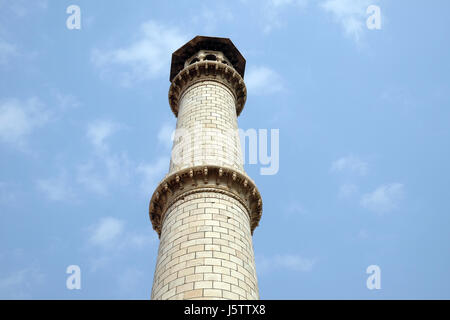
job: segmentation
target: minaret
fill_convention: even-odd
[[[237,117],[243,109],[246,99],[246,88],[244,82],[245,60],[230,40],[226,38],[197,36],[172,54],[169,99],[170,106],[177,119],[177,127],[174,139],[169,173],[159,184],[151,198],[149,211],[152,224],[160,238],[159,250],[151,295],[152,299],[259,299],[252,240],[252,234],[260,219],[262,212],[262,200],[254,182],[244,172],[238,129]]]

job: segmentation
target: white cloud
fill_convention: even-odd
[[[304,258],[297,255],[276,255],[274,259],[275,265],[294,271],[306,272],[311,271],[315,263],[315,260],[311,259]]]
[[[75,199],[75,194],[68,182],[66,173],[62,172],[58,177],[54,178],[44,179],[40,179],[36,181],[36,185],[39,191],[43,192],[48,199],[52,201],[71,201]]]
[[[358,188],[356,185],[352,184],[344,184],[340,186],[338,194],[338,197],[342,199],[347,198],[348,198],[354,195],[358,192]]]
[[[161,157],[156,160],[154,164],[142,163],[137,167],[136,171],[140,174],[142,178],[141,187],[142,191],[146,194],[153,191],[159,181],[163,178],[165,173],[167,173],[168,168],[169,164],[169,157]]]
[[[3,142],[11,144],[20,149],[24,149],[26,145],[26,139],[35,129],[40,127],[49,121],[50,115],[44,107],[42,103],[36,98],[32,98],[25,101],[14,99],[5,100],[0,102],[0,138]]]
[[[4,277],[0,277],[0,299],[28,299],[32,298],[32,292],[34,287],[42,285],[45,277],[43,273],[39,269],[35,264],[33,266],[21,269],[14,272]]]
[[[86,136],[94,148],[95,156],[87,162],[78,166],[77,177],[77,182],[83,185],[87,189],[101,195],[106,195],[110,187],[114,185],[128,185],[133,171],[133,165],[126,152],[118,153],[112,152],[108,143],[108,139],[123,126],[115,122],[107,120],[99,120],[89,124],[86,132]]]
[[[122,247],[127,248],[133,248],[137,249],[144,248],[149,248],[149,246],[153,244],[158,243],[158,238],[156,232],[151,231],[150,229],[148,233],[143,233],[129,232],[123,240],[122,245]]]
[[[0,204],[10,204],[15,202],[16,201],[16,197],[14,193],[10,190],[10,185],[7,184],[7,183],[0,181]]]
[[[136,179],[140,182],[141,189],[145,195],[152,191],[167,171],[171,159],[167,156],[159,156],[154,163],[143,163],[137,164],[129,158],[126,152],[115,153],[109,142],[111,136],[124,126],[112,121],[100,120],[90,123],[87,127],[86,136],[94,148],[94,156],[86,162],[78,166],[77,171],[76,181],[88,190],[101,195],[107,195],[110,189],[116,186],[123,186],[128,185]],[[172,126],[166,122],[158,131],[158,143],[163,144],[168,150],[171,143]]]
[[[176,126],[170,123],[164,123],[159,130],[158,133],[157,138],[158,136],[158,142],[164,146],[169,149],[172,147],[174,134],[175,127]]]
[[[139,295],[138,291],[143,285],[142,281],[144,280],[146,275],[143,271],[138,269],[134,267],[131,267],[120,273],[119,274],[117,279],[119,288],[120,296],[125,296],[129,299],[133,297]]]
[[[120,126],[119,124],[112,121],[106,120],[98,120],[88,125],[87,131],[86,135],[94,147],[98,148],[99,151],[106,151],[107,147],[105,140],[111,136],[111,135],[117,131]]]
[[[107,152],[106,153],[98,154],[97,157],[84,164],[78,165],[77,176],[77,182],[81,184],[89,190],[100,195],[107,195],[111,187],[116,186],[123,186],[129,184],[131,178],[133,166],[126,153],[114,154]]]
[[[363,33],[366,27],[366,19],[367,21],[366,11],[368,6],[376,3],[378,0],[327,0],[321,3],[322,9],[332,14],[337,23],[341,25],[346,35],[352,38],[357,42],[361,39]]]
[[[38,0],[34,1],[22,0],[0,0],[0,35],[12,38],[10,35],[10,31],[11,23],[8,25],[2,22],[23,19],[31,14],[39,14],[41,10],[47,9],[47,0]],[[0,65],[6,65],[12,60],[10,59],[18,56],[22,58],[32,58],[36,55],[36,51],[27,51],[19,49],[20,48],[20,44],[13,43],[4,39],[0,38]],[[3,18],[8,16],[8,19]],[[24,21],[20,21],[21,24]]]
[[[276,72],[269,68],[264,66],[260,66],[258,67],[250,68],[246,74],[245,79],[247,90],[249,94],[269,94],[278,92],[283,90],[282,80],[280,76]]]
[[[359,239],[365,239],[369,238],[369,233],[366,229],[362,229],[358,232],[357,237]]]
[[[150,20],[142,24],[138,33],[134,38],[134,40],[129,46],[115,49],[107,50],[95,49],[92,51],[91,60],[103,72],[110,73],[113,67],[124,68],[120,73],[121,84],[127,86],[136,81],[140,81],[168,75],[171,54],[185,43],[188,39],[184,33],[174,27],[161,24],[155,21]]]
[[[306,214],[306,211],[302,204],[301,204],[297,201],[292,201],[286,208],[283,213],[286,218],[291,218],[295,216],[302,215]]]
[[[108,184],[105,178],[99,177],[94,165],[91,161],[90,163],[83,164],[78,167],[76,180],[88,190],[101,195],[106,195],[108,191]]]
[[[285,25],[285,21],[282,16],[284,11],[293,10],[301,10],[307,7],[309,0],[279,0],[251,1],[245,0],[241,2],[247,3],[254,11],[255,7],[260,8],[259,12],[259,16],[263,18],[263,32],[268,33]]]
[[[389,88],[382,92],[380,97],[385,105],[388,103],[398,108],[399,107],[407,108],[406,111],[410,112],[409,108],[415,106],[417,99],[412,92],[408,89],[397,87],[390,86]]]
[[[20,0],[8,1],[2,0],[0,3],[0,9],[2,12],[6,12],[9,16],[11,13],[18,18],[22,18],[26,16],[31,12],[32,13],[39,9],[43,10],[47,9],[48,5],[48,0],[37,0],[32,2],[25,0]]]
[[[8,63],[11,57],[17,55],[17,50],[16,46],[1,39],[0,40],[0,65],[4,64],[3,65]]]
[[[331,166],[331,171],[334,172],[348,172],[356,174],[363,176],[367,174],[368,170],[368,163],[362,160],[358,157],[354,155],[347,155],[349,156],[342,157],[334,161]]]
[[[208,3],[208,5],[200,8],[197,6],[191,7],[191,20],[193,25],[198,29],[203,30],[203,34],[213,34],[221,25],[233,22],[234,18],[233,14],[231,10],[221,3],[217,2],[213,3]]]
[[[308,1],[309,0],[267,0],[266,2],[271,6],[275,8],[277,8],[288,5],[295,5],[300,6],[302,7],[307,5]]]
[[[70,94],[66,94],[62,93],[57,90],[53,90],[53,93],[55,97],[57,105],[58,108],[62,110],[66,110],[74,108],[80,106],[80,102],[78,100],[74,95]]]
[[[110,266],[113,262],[119,260],[124,257],[124,252],[128,252],[131,250],[147,250],[158,243],[158,238],[155,232],[151,228],[147,227],[143,233],[135,230],[127,230],[125,221],[114,217],[103,217],[97,222],[87,228],[88,235],[86,245],[89,252],[93,255],[91,259],[90,270],[94,272],[99,269]]]
[[[279,254],[272,257],[268,257],[256,256],[256,270],[262,274],[277,269],[283,269],[292,271],[297,272],[310,272],[313,268],[316,263],[316,259],[306,258],[299,255],[293,254]]]
[[[104,247],[110,247],[116,245],[116,240],[122,235],[124,228],[124,221],[118,219],[113,217],[106,217],[101,219],[98,223],[91,227],[91,235],[88,241],[93,245]]]
[[[125,221],[114,217],[103,217],[96,223],[88,227],[89,236],[88,241],[89,244],[105,249],[113,248],[115,250],[127,249],[130,248],[139,249],[147,247],[157,241],[157,237],[155,232],[141,233],[134,231],[127,231],[125,227]]]
[[[127,153],[123,152],[118,154],[111,154],[104,157],[104,164],[106,171],[108,181],[115,183],[119,185],[127,185],[131,177],[132,173],[132,169],[133,165],[129,159]]]
[[[169,168],[170,160],[169,156],[160,155],[153,163],[140,163],[136,168],[136,173],[140,176],[141,182],[141,189],[143,193],[147,195],[148,193],[153,191],[159,181],[167,174]],[[158,132],[158,143],[162,145],[167,149],[171,148],[175,131],[175,126],[168,122],[163,124],[160,128]]]
[[[404,194],[404,185],[400,183],[392,183],[390,184],[382,185],[372,192],[363,195],[360,202],[363,207],[377,213],[386,213],[391,211],[397,208],[399,202],[402,198]]]

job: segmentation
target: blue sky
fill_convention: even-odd
[[[50,1],[0,0],[0,298],[123,299],[149,299],[159,242],[148,218],[148,201],[156,185],[168,170],[171,143],[168,137],[176,122],[167,101],[171,52],[196,35],[229,37],[247,60],[246,77],[248,100],[238,121],[241,129],[280,129],[279,172],[274,175],[260,175],[261,164],[246,165],[247,172],[255,181],[263,197],[263,217],[253,237],[261,299],[450,299],[450,147],[449,1],[326,0],[200,1]],[[82,290],[66,289],[66,268],[70,265],[80,265]],[[381,270],[381,290],[366,289],[366,267],[377,264]],[[73,3],[81,8],[81,30],[68,30],[66,8]],[[368,5],[380,6],[382,22],[380,31],[366,28]]]

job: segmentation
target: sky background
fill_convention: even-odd
[[[0,299],[149,299],[159,243],[148,216],[148,202],[157,183],[168,172],[171,143],[169,136],[176,122],[167,101],[171,53],[196,35],[229,37],[246,59],[247,102],[238,120],[241,129],[280,129],[279,172],[274,175],[260,175],[261,163],[244,166],[263,196],[263,216],[253,238],[261,299],[450,299],[450,124],[449,1],[361,0],[165,1],[50,1],[0,0]],[[66,267],[77,264],[81,269],[81,290],[66,289]],[[381,290],[367,290],[366,267],[377,264],[381,270]],[[66,8],[74,3],[81,8],[81,30],[68,30]],[[366,9],[370,4],[381,7],[381,30],[368,30]]]

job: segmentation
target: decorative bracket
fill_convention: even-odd
[[[262,201],[261,196],[254,182],[244,173],[231,168],[208,165],[209,166],[197,166],[183,169],[169,175],[161,181],[154,192],[149,205],[149,214],[154,230],[161,236],[162,225],[167,211],[174,203],[183,199],[186,195],[198,192],[215,192],[228,195],[239,201],[245,207],[249,217],[250,227],[252,233],[259,223],[262,213]],[[198,179],[204,182],[199,184]]]

